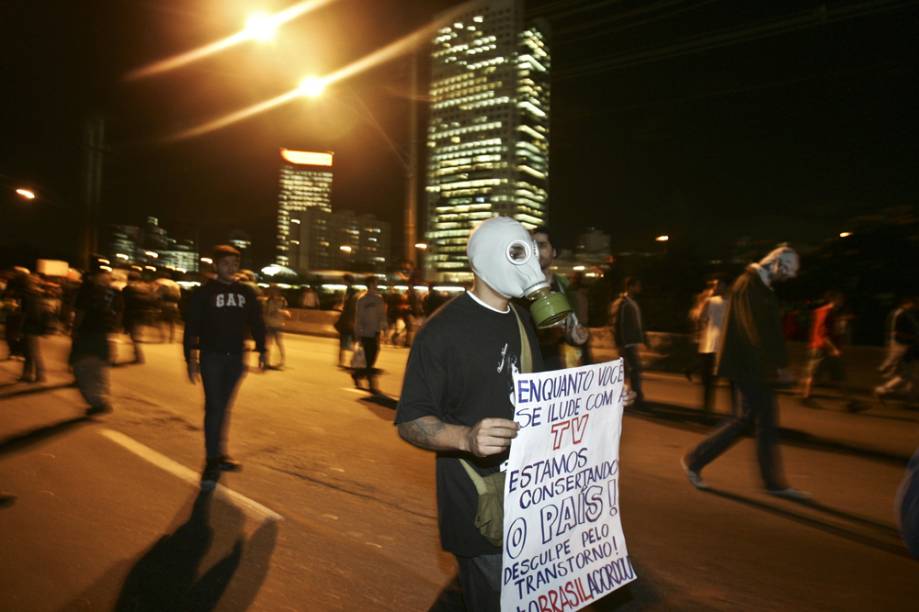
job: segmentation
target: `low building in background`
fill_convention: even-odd
[[[389,261],[391,234],[390,224],[369,214],[357,215],[351,211],[330,212],[317,208],[309,208],[298,213],[292,213],[290,217],[290,232],[288,242],[290,267],[302,274],[308,274],[316,271],[338,269],[351,271],[384,272]]]

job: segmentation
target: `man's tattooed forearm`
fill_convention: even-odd
[[[427,448],[439,448],[443,445],[437,441],[437,437],[446,427],[444,423],[435,417],[422,417],[400,425],[399,430],[402,437],[408,441],[416,445]]]

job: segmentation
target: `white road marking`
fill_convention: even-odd
[[[182,465],[125,435],[114,430],[102,429],[99,433],[104,437],[117,444],[157,467],[196,487],[200,486],[200,475],[194,471]],[[261,504],[241,494],[222,485],[218,484],[214,491],[214,495],[232,503],[251,514],[257,519],[280,521],[284,519],[281,515]]]
[[[344,388],[340,388],[345,391],[349,391],[353,393],[364,394],[368,394],[368,391],[364,389],[360,389],[352,387],[342,387]]]

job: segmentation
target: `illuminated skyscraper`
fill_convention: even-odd
[[[331,198],[333,153],[329,152],[321,152],[299,151],[281,148],[280,153],[283,161],[280,173],[280,188],[277,219],[277,242],[276,263],[285,266],[290,266],[289,243],[291,231],[290,226],[292,214],[314,208],[331,213]]]
[[[427,141],[428,161],[426,191],[427,203],[427,241],[430,246],[426,259],[427,274],[439,280],[460,281],[471,278],[464,250],[470,229],[481,220],[497,215],[512,217],[531,229],[547,220],[549,153],[549,81],[550,59],[546,24],[524,22],[523,0],[493,0],[439,30],[433,41],[430,91],[431,107]]]

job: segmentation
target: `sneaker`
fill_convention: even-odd
[[[351,373],[351,377],[356,388],[360,389],[362,388],[360,384],[360,377],[355,373]]]
[[[233,472],[238,472],[242,470],[242,464],[227,455],[223,455],[215,462],[220,471]]]
[[[106,403],[102,403],[97,405],[91,406],[86,410],[86,415],[89,416],[100,414],[110,413],[113,410],[111,405]]]
[[[784,488],[766,489],[767,493],[774,496],[792,501],[802,502],[809,501],[813,498],[810,493],[789,487]]]
[[[705,490],[709,489],[709,485],[702,479],[699,471],[690,469],[689,465],[685,456],[681,458],[680,463],[690,483],[696,488],[700,490]]]

